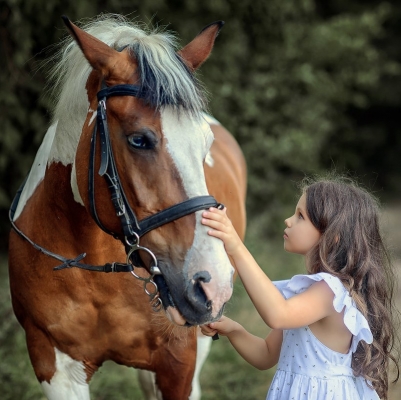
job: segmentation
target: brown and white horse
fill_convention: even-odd
[[[197,352],[197,326],[218,319],[232,293],[233,269],[221,241],[207,235],[207,230],[200,222],[202,209],[216,203],[211,195],[228,207],[229,213],[239,233],[244,236],[246,172],[244,158],[236,141],[223,127],[203,114],[205,103],[202,91],[192,73],[208,58],[222,24],[215,23],[208,26],[186,46],[178,51],[172,34],[157,32],[146,32],[123,18],[100,18],[80,29],[65,18],[65,22],[72,37],[59,52],[60,58],[53,71],[57,93],[52,122],[44,138],[26,182],[10,212],[14,228],[10,235],[9,272],[13,307],[18,320],[25,331],[29,355],[36,375],[49,400],[82,400],[90,398],[88,384],[93,374],[106,360],[152,372],[159,397],[176,400],[200,398],[199,390],[191,391]]]

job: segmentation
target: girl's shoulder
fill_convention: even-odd
[[[305,291],[313,284],[320,281],[325,281],[334,294],[333,305],[336,311],[340,313],[344,310],[344,323],[353,336],[351,349],[354,353],[360,340],[364,340],[365,342],[370,344],[373,340],[373,336],[370,330],[368,322],[361,312],[358,310],[354,301],[340,279],[328,273],[320,272],[321,273],[306,275],[296,275],[289,280],[279,281],[273,281],[274,284],[286,299],[290,298]]]

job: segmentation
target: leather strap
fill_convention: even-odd
[[[18,190],[9,209],[9,219],[12,227],[19,236],[26,240],[37,250],[48,256],[56,259],[62,262],[62,264],[53,268],[55,270],[60,270],[66,268],[77,267],[83,269],[94,271],[111,272],[128,272],[133,271],[133,267],[131,264],[115,263],[106,263],[105,265],[95,266],[78,262],[86,256],[86,253],[82,253],[73,259],[69,259],[48,250],[34,242],[17,227],[13,219],[24,187],[27,179],[27,177]]]
[[[144,219],[139,222],[139,231],[137,232],[139,236],[143,236],[150,231],[175,220],[197,211],[220,206],[213,196],[199,196],[187,200],[163,210],[156,214],[150,216]]]
[[[109,87],[103,86],[103,88],[97,93],[97,97],[99,101],[104,100],[109,97],[116,96],[126,96],[143,97],[140,86],[136,85],[126,84],[119,84],[121,85],[116,85]]]

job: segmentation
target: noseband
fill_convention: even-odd
[[[36,244],[17,227],[13,219],[25,182],[20,187],[10,207],[9,218],[13,229],[39,251],[62,262],[62,264],[54,268],[54,270],[75,267],[98,272],[130,272],[137,278],[143,281],[145,293],[150,296],[153,309],[157,310],[161,308],[161,300],[157,295],[158,289],[153,280],[155,275],[161,274],[157,264],[157,259],[153,252],[147,248],[139,245],[140,238],[150,231],[175,220],[195,212],[213,207],[223,207],[211,195],[194,197],[174,205],[139,221],[129,204],[120,180],[113,155],[107,121],[106,104],[107,98],[115,96],[130,96],[141,97],[140,87],[136,85],[123,84],[102,88],[98,93],[97,122],[93,131],[90,150],[89,171],[89,191],[90,213],[97,224],[102,230],[118,239],[119,235],[105,228],[97,215],[95,199],[95,160],[97,136],[99,136],[100,144],[100,162],[99,175],[104,177],[109,187],[111,198],[116,214],[120,218],[121,226],[123,232],[127,257],[126,264],[113,262],[100,266],[84,264],[80,262],[87,254],[83,253],[71,260],[50,251]],[[153,264],[149,268],[150,276],[145,279],[134,272],[133,260],[135,253],[140,250],[145,251],[151,258]]]

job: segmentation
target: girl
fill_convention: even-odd
[[[211,228],[208,234],[222,240],[252,301],[263,320],[272,330],[265,340],[249,333],[238,323],[224,316],[218,321],[202,327],[202,332],[211,337],[216,333],[226,336],[241,356],[252,365],[260,369],[269,369],[277,364],[277,370],[267,395],[268,400],[304,399],[313,400],[334,399],[343,400],[387,398],[389,360],[394,361],[398,373],[397,363],[391,352],[394,340],[394,331],[391,314],[392,306],[392,280],[389,260],[380,234],[378,218],[378,205],[371,195],[347,179],[305,181],[294,215],[285,220],[284,249],[289,252],[304,255],[306,260],[307,275],[298,275],[287,281],[273,282],[267,277],[239,238],[226,214],[226,210],[211,209],[203,213],[202,223]]]

